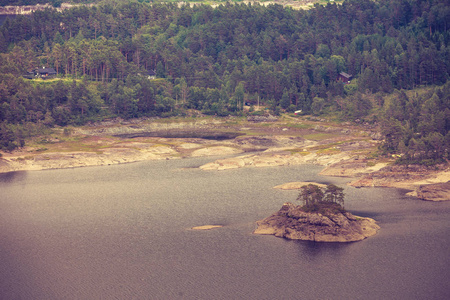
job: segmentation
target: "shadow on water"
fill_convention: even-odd
[[[0,173],[0,183],[12,183],[18,181],[24,180],[27,176],[27,172],[25,171],[16,171],[12,172]]]
[[[338,255],[343,252],[350,245],[355,242],[344,243],[340,243],[336,242],[336,243],[323,242],[305,241],[296,240],[291,242],[298,244],[303,256],[306,254],[307,256],[312,258],[330,254],[334,255]]]
[[[297,240],[285,240],[289,244],[288,248],[293,250],[295,252],[294,256],[302,261],[307,264],[322,265],[328,261],[332,261],[343,258],[347,256],[349,252],[351,247],[356,245],[355,244],[359,242],[349,242],[345,243],[341,242],[320,242]]]
[[[347,210],[347,211],[356,216],[362,217],[375,219],[376,220],[378,216],[382,215],[382,213],[372,211],[368,211],[350,210],[352,211]]]

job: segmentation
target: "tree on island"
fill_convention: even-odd
[[[337,210],[341,211],[344,210],[344,197],[343,188],[337,186],[333,184],[327,185],[325,189],[313,184],[309,184],[301,187],[299,195],[297,199],[303,203],[302,209],[306,211],[322,211],[325,209]]]

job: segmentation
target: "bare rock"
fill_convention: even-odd
[[[450,181],[447,181],[449,182],[424,185],[420,186],[416,191],[416,193],[417,197],[424,200],[433,201],[441,201],[450,200]]]
[[[382,134],[379,132],[374,132],[370,134],[370,137],[374,140],[380,141],[381,140],[384,138]]]
[[[195,157],[208,156],[228,155],[242,152],[242,151],[238,149],[233,147],[219,146],[214,146],[212,147],[207,147],[196,150],[192,152],[191,156]]]
[[[202,226],[197,226],[190,228],[193,230],[209,230],[214,229],[221,228],[224,226],[222,225],[200,225]]]
[[[375,185],[373,178],[369,176],[364,176],[361,178],[356,180],[349,183],[349,185],[355,187],[359,188],[364,187],[374,187]]]
[[[291,203],[285,203],[280,210],[269,217],[257,222],[257,228],[253,233],[258,234],[273,235],[290,239],[306,240],[320,242],[348,242],[359,241],[376,234],[380,227],[376,223],[373,219],[355,216],[348,212],[319,213],[315,212],[306,212],[302,210],[300,206],[297,206]]]
[[[348,177],[353,177],[365,171],[367,167],[367,163],[366,162],[362,162],[351,160],[349,161],[339,162],[335,164],[329,166],[320,172],[321,175],[329,176]]]
[[[225,159],[221,160],[218,167],[217,166],[217,170],[223,170],[232,169],[241,168],[245,166],[245,162],[243,159],[237,158],[228,158],[230,159]]]

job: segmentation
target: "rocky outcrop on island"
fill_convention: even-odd
[[[375,220],[369,218],[359,217],[345,211],[337,211],[320,213],[318,212],[304,212],[301,207],[288,202],[284,204],[280,210],[269,217],[257,222],[257,229],[253,232],[256,234],[273,235],[290,239],[294,239],[321,242],[348,242],[359,241],[376,234],[380,227],[376,224]]]

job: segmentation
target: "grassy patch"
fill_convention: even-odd
[[[259,127],[276,127],[280,126],[279,124],[269,123],[264,122],[259,124],[258,123]]]
[[[326,155],[337,154],[341,152],[342,151],[338,149],[333,147],[334,148],[331,148],[321,149],[316,152],[319,155]]]
[[[246,136],[257,136],[262,135],[262,133],[254,130],[243,130],[245,131],[240,131],[240,133],[242,133]]]
[[[98,154],[100,154],[104,152],[99,149],[102,147],[98,146],[81,144],[69,144],[67,145],[63,145],[65,146],[56,149],[52,149],[56,152],[94,152]]]
[[[310,148],[310,150],[315,151],[317,151],[317,154],[332,154],[339,153],[343,151],[339,146],[348,142],[349,141],[338,141],[340,142],[335,142],[326,144],[318,145]],[[363,151],[368,151],[366,150],[360,150]],[[359,151],[354,151],[357,152]]]
[[[308,140],[319,141],[323,140],[328,139],[335,136],[335,134],[325,133],[313,133],[315,134],[311,134],[305,135],[302,137]]]
[[[56,78],[49,79],[45,79],[45,80],[40,78],[31,80],[31,84],[35,86],[40,85],[52,85],[56,82],[61,81],[66,84],[69,84],[76,80],[77,83],[81,82],[81,79],[67,78],[60,78],[56,77]]]
[[[372,152],[371,149],[354,149],[356,150],[352,150],[351,153],[353,153],[353,154],[367,157],[369,159],[375,159],[375,158],[370,156]]]
[[[151,148],[166,147],[171,148],[171,146],[168,142],[167,144],[157,143],[158,144],[153,144],[150,146]]]
[[[286,124],[285,127],[299,129],[309,129],[313,127],[314,126],[310,124],[300,123],[289,123],[291,124]]]
[[[368,159],[378,159],[380,155],[381,154],[377,151],[373,151],[369,153],[368,154]]]
[[[44,143],[46,147],[41,147],[39,146],[40,142],[38,141],[35,147],[40,147],[39,148],[34,151],[41,152],[47,151],[52,152],[94,152],[100,154],[103,152],[99,149],[106,145],[89,143],[89,140],[82,137],[76,137],[70,136],[72,137],[63,137],[57,142],[48,143]]]
[[[65,136],[57,138],[59,139],[61,143],[68,142],[78,142],[83,138],[79,136]]]
[[[378,164],[376,163],[378,162],[373,161],[370,161],[366,163],[367,167],[373,167]]]
[[[211,119],[211,117],[205,116],[194,117],[190,116],[192,117],[174,117],[162,118],[154,120],[152,120],[148,123],[154,123],[169,124],[173,123],[177,124],[182,123],[186,123],[197,122],[201,120],[206,120]]]
[[[301,156],[305,156],[310,154],[312,153],[308,151],[304,151],[301,149],[291,149],[287,151],[290,151],[291,154],[300,154]]]

